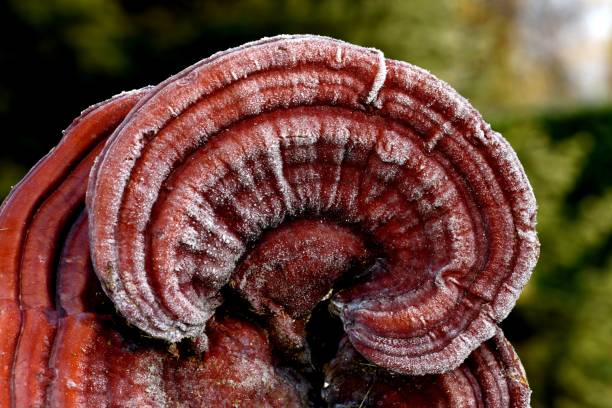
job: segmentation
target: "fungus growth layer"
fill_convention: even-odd
[[[0,406],[155,406],[432,406],[527,407],[529,392],[522,366],[496,325],[509,313],[533,269],[538,254],[534,197],[518,158],[505,140],[488,126],[466,100],[426,71],[405,63],[385,59],[381,52],[315,36],[281,36],[252,43],[208,58],[154,87],[123,94],[86,110],[66,131],[61,143],[33,169],[12,192],[0,211]]]

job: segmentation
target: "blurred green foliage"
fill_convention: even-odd
[[[211,53],[265,36],[283,33],[318,33],[382,49],[388,57],[405,60],[428,69],[460,90],[510,141],[520,156],[534,188],[539,204],[539,232],[542,243],[541,259],[518,305],[503,326],[524,361],[533,390],[533,407],[612,407],[612,197],[612,108],[582,108],[562,90],[557,72],[525,65],[517,52],[516,12],[521,2],[510,0],[325,0],[241,0],[191,1],[131,0],[12,0],[0,4],[0,29],[5,40],[0,46],[0,114],[7,136],[0,157],[0,198],[61,137],[60,132],[81,109],[120,91],[157,82]]]
[[[521,355],[534,391],[534,406],[575,407],[612,407],[612,280],[612,180],[610,176],[612,152],[612,109],[594,110],[514,119],[496,126],[509,140],[517,152],[528,174],[538,201],[538,230],[542,246],[540,259],[532,278],[511,316],[503,325]]]

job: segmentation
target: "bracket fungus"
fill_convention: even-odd
[[[529,391],[520,362],[496,325],[511,311],[535,264],[539,248],[535,228],[535,201],[528,181],[513,150],[462,96],[426,71],[406,63],[385,59],[382,52],[323,37],[298,35],[268,38],[211,56],[154,87],[122,94],[87,110],[67,130],[59,145],[12,191],[0,211],[0,406],[293,406],[429,406],[437,401],[444,406],[524,407],[529,405]],[[341,334],[322,323],[321,314],[342,328]],[[331,349],[322,353],[311,332]]]
[[[352,407],[357,402],[363,406],[404,407],[408,408],[427,407],[525,407],[529,405],[530,393],[523,368],[512,347],[500,332],[477,348],[458,368],[441,374],[418,376],[409,376],[393,373],[371,364],[357,353],[348,341],[344,340],[341,344],[337,355],[326,368],[325,375],[324,400],[332,407]]]

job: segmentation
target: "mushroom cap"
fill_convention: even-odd
[[[510,344],[499,330],[494,337],[481,345],[457,368],[442,374],[415,376],[394,374],[371,364],[357,353],[346,338],[342,343],[336,356],[325,368],[325,386],[323,390],[324,399],[328,406],[379,406],[400,408],[437,407],[503,407],[522,408],[530,406],[530,391],[522,364]]]
[[[265,331],[248,322],[224,317],[209,323],[209,349],[205,356],[191,354],[182,356],[167,351],[167,345],[148,339],[128,328],[114,310],[104,294],[91,265],[87,216],[84,211],[87,180],[95,158],[109,135],[134,105],[149,90],[145,89],[122,94],[87,109],[65,132],[61,141],[13,190],[0,209],[0,250],[7,256],[0,259],[3,264],[0,306],[0,406],[28,406],[79,407],[110,404],[148,406],[221,406],[228,400],[239,404],[249,401],[262,406],[281,407],[306,406],[307,385],[299,374],[274,362]]]
[[[233,319],[212,320],[208,326],[209,349],[206,355],[186,357],[169,353],[161,343],[144,343],[117,330],[117,325],[110,318],[95,314],[81,313],[64,318],[59,325],[54,348],[49,364],[53,373],[48,388],[48,404],[54,407],[104,406],[191,407],[254,406],[282,408],[287,407],[305,407],[308,388],[305,382],[295,380],[295,374],[273,364],[271,349],[264,331],[247,322]]]
[[[263,234],[291,220],[306,218],[354,229],[378,261],[369,271],[369,278],[334,293],[333,304],[354,347],[369,360],[397,372],[409,374],[441,373],[458,366],[476,347],[495,334],[496,324],[508,315],[535,265],[539,246],[535,230],[535,199],[522,167],[510,145],[487,125],[475,109],[449,86],[426,71],[406,63],[385,59],[381,52],[318,36],[282,36],[266,39],[213,55],[161,83],[139,102],[113,134],[93,171],[87,195],[93,264],[102,286],[124,317],[151,336],[174,342],[186,338],[203,338],[206,325],[222,301],[220,293]],[[293,279],[285,279],[286,288],[302,289]]]
[[[44,406],[46,388],[49,377],[48,359],[55,335],[58,318],[65,313],[56,298],[56,264],[71,260],[60,254],[65,234],[73,221],[84,209],[85,192],[91,165],[108,137],[147,89],[120,94],[87,109],[64,131],[64,135],[59,144],[37,163],[11,192],[0,208],[0,333],[0,406]],[[90,278],[87,286],[95,287],[100,285]]]
[[[276,407],[307,406],[316,394],[312,371],[287,367],[309,361],[307,333],[314,311],[328,301],[347,334],[335,358],[323,370],[328,383],[322,394],[328,404],[351,404],[375,400],[402,406],[469,403],[476,406],[527,407],[529,390],[520,361],[496,324],[508,314],[533,268],[538,252],[533,194],[514,152],[462,97],[429,73],[408,64],[385,59],[380,52],[317,36],[282,36],[256,42],[212,56],[157,86],[122,94],[89,108],[66,130],[61,142],[26,175],[0,208],[0,406],[85,406],[95,404],[220,406],[226,403]],[[202,354],[174,342],[188,337]],[[327,336],[323,326],[316,336]]]

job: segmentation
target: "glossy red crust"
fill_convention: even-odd
[[[209,349],[205,356],[182,356],[138,335],[124,336],[126,329],[117,318],[107,314],[113,312],[91,267],[87,218],[83,210],[87,180],[94,160],[108,136],[147,89],[121,95],[88,109],[68,129],[59,145],[31,171],[13,191],[3,206],[0,218],[5,224],[2,246],[9,256],[1,261],[17,257],[11,251],[21,251],[22,259],[15,263],[14,274],[4,274],[6,285],[1,286],[3,296],[0,311],[2,374],[0,407],[12,407],[169,406],[219,406],[231,404],[242,406],[291,407],[305,406],[308,387],[299,375],[274,363],[265,332],[249,323],[226,319],[209,322]],[[13,248],[8,245],[15,236],[24,236],[23,245]]]
[[[410,376],[394,374],[373,365],[361,357],[346,339],[341,345],[337,355],[325,369],[325,386],[323,390],[324,399],[330,407],[376,407],[397,408],[462,407],[487,408],[508,407],[517,408],[529,406],[530,392],[524,370],[512,347],[500,331],[495,337],[479,346],[458,368],[442,374],[419,376]]]
[[[382,53],[319,37],[301,36],[268,39],[211,57],[155,88],[123,94],[88,109],[68,128],[60,144],[29,173],[0,207],[0,406],[85,406],[100,405],[308,407],[317,393],[298,372],[284,366],[295,358],[309,364],[306,326],[315,307],[331,297],[332,308],[342,318],[347,335],[335,359],[325,369],[327,383],[322,394],[329,404],[362,405],[382,401],[388,406],[529,406],[529,390],[519,360],[494,324],[507,314],[530,272],[537,253],[532,193],[513,152],[467,103],[445,85],[414,66],[383,59]],[[208,349],[202,355],[143,336],[124,325],[114,306],[131,322],[162,338],[173,340],[192,335]],[[219,317],[235,312],[237,294],[259,317]],[[441,375],[414,377],[397,374],[363,360],[353,346],[369,360],[401,373],[446,372]],[[122,222],[113,224],[113,194],[125,194],[116,214]],[[480,341],[496,332],[498,336],[477,348],[460,367],[452,370]],[[88,206],[96,210],[90,218],[84,210],[85,185],[90,174]],[[107,248],[116,249],[121,256],[100,263]],[[128,272],[142,260],[145,274],[136,278]],[[220,316],[212,317],[224,299],[219,289],[230,295]],[[96,279],[89,253],[92,241],[94,260],[103,285]],[[144,276],[145,286],[130,286]],[[121,264],[119,277],[113,263]]]
[[[85,312],[92,312],[113,311],[112,306],[104,294],[91,265],[88,231],[87,215],[84,211],[78,217],[68,232],[59,260],[56,278],[56,307],[62,315],[73,315]]]
[[[87,407],[100,406],[153,407],[248,407],[306,407],[306,387],[304,383],[298,383],[287,373],[274,367],[268,342],[264,332],[248,323],[230,319],[210,322],[208,329],[210,347],[206,355],[202,357],[173,355],[157,345],[128,340],[116,330],[112,321],[98,315],[84,313],[63,318],[59,326],[56,343],[49,364],[53,373],[50,383],[47,404],[51,407]]]
[[[214,55],[160,84],[137,105],[106,145],[87,192],[94,269],[117,308],[132,323],[153,336],[171,341],[200,336],[220,301],[219,292],[264,232],[291,218],[309,217],[356,229],[363,240],[372,243],[380,259],[367,282],[347,288],[332,299],[351,342],[367,359],[392,370],[410,374],[441,373],[459,365],[473,349],[495,334],[496,324],[508,314],[534,267],[538,252],[534,196],[518,159],[506,141],[486,124],[472,106],[450,87],[427,72],[405,63],[385,59],[380,52],[326,38],[309,36],[283,36],[264,40]]]
[[[145,91],[137,91],[123,94],[88,109],[64,132],[64,136],[58,145],[29,172],[26,176],[11,192],[0,209],[0,308],[0,406],[42,406],[49,373],[47,366],[49,352],[54,340],[57,320],[61,314],[56,306],[55,291],[55,269],[64,232],[76,216],[83,210],[85,189],[91,165],[106,139]]]

